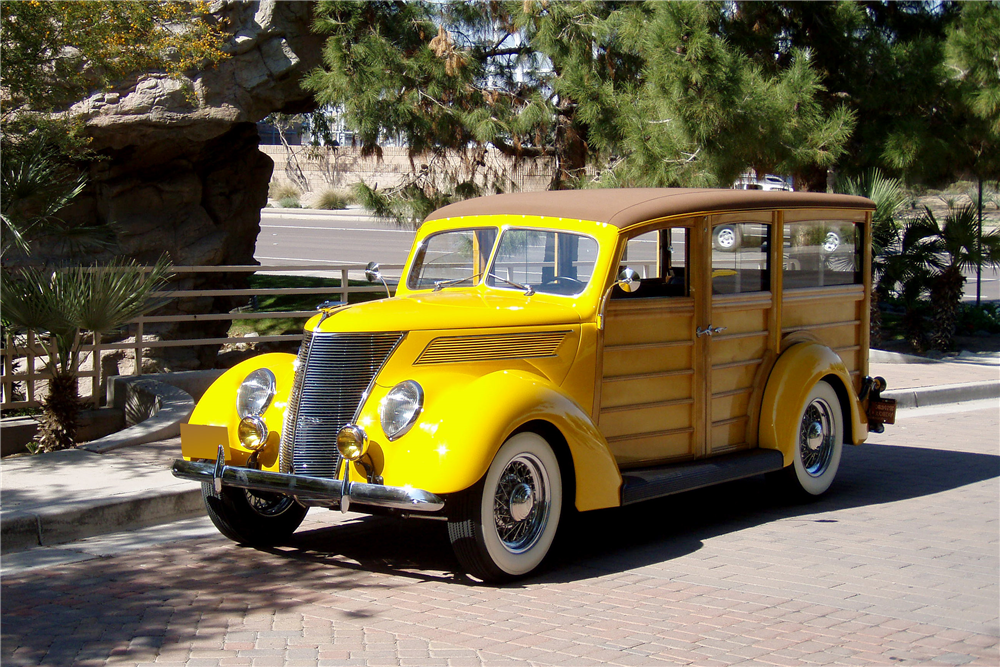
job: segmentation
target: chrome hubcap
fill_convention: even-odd
[[[543,465],[534,455],[526,453],[517,455],[508,464],[500,476],[494,494],[494,519],[498,537],[503,547],[512,553],[521,553],[531,548],[538,539],[544,528],[549,514],[550,487],[549,480]]]
[[[821,398],[816,398],[808,405],[803,415],[800,427],[799,447],[800,455],[805,472],[814,478],[820,476],[828,469],[834,449],[835,434],[833,411],[828,402]]]
[[[731,248],[735,243],[735,233],[730,229],[723,229],[719,231],[717,239],[719,245],[723,248]]]
[[[530,486],[522,483],[517,486],[512,493],[509,502],[509,509],[511,517],[516,521],[523,521],[530,515],[534,505],[534,495]]]

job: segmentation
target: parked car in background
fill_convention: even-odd
[[[544,561],[564,514],[620,506],[769,472],[796,494],[819,495],[831,488],[845,444],[859,444],[894,417],[894,404],[879,397],[885,381],[868,377],[872,201],[858,197],[777,191],[628,189],[545,192],[501,195],[459,202],[432,213],[419,230],[394,297],[350,306],[326,302],[308,322],[299,354],[264,354],[229,370],[206,391],[182,432],[182,459],[174,463],[175,476],[200,481],[208,514],[221,532],[237,542],[266,547],[287,540],[311,506],[445,522],[456,557],[465,571],[486,581],[497,581],[529,575]],[[724,253],[712,251],[712,240],[720,227],[759,229],[765,242]],[[842,243],[830,258],[815,244],[828,229],[849,229],[854,243]],[[766,241],[788,231],[792,251]]]

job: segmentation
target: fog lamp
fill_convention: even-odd
[[[260,416],[252,415],[243,418],[240,422],[238,428],[238,437],[241,443],[246,447],[255,451],[261,449],[267,441],[268,431],[266,424]]]
[[[348,424],[343,427],[338,433],[337,438],[337,448],[341,455],[346,459],[352,461],[357,461],[366,453],[369,442],[366,434],[358,425]]]

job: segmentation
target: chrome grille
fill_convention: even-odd
[[[341,427],[353,421],[355,414],[373,379],[404,335],[398,332],[368,334],[305,332],[300,350],[282,436],[279,467],[280,471],[319,477],[335,477],[340,458],[336,448],[336,436]]]

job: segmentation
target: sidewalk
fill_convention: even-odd
[[[87,537],[189,518],[205,514],[198,483],[174,478],[169,470],[173,460],[180,457],[180,439],[175,438],[123,448],[100,454],[77,449],[38,456],[23,456],[0,460],[2,479],[2,505],[0,509],[0,547],[5,554],[41,545],[46,546],[69,542]],[[887,378],[889,390],[883,395],[897,399],[901,409],[1000,397],[1000,366],[995,358],[938,362],[921,360],[917,363],[905,363],[914,359],[885,353],[874,354],[869,373]]]

